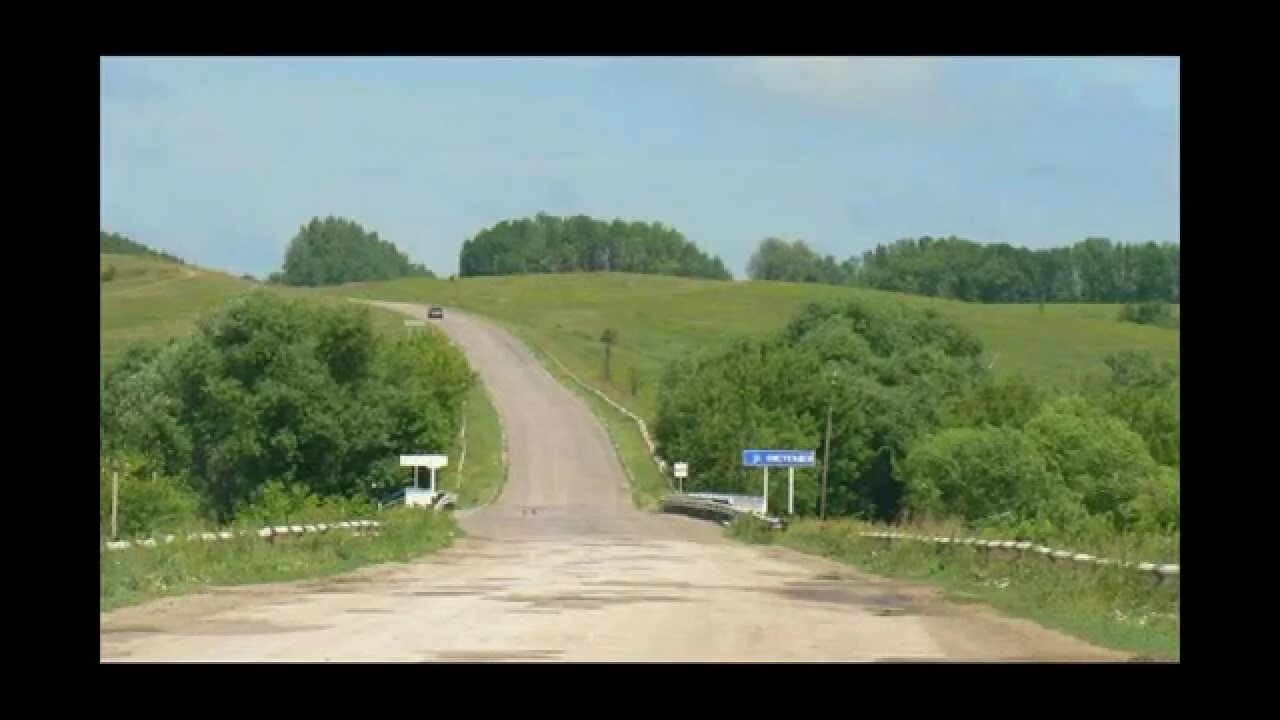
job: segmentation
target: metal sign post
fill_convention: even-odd
[[[743,450],[742,462],[744,467],[762,467],[764,476],[764,501],[762,513],[767,515],[768,505],[768,468],[773,467],[788,467],[788,514],[794,514],[794,468],[799,467],[816,467],[816,450]]]

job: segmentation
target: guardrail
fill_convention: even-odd
[[[681,494],[672,494],[665,497],[662,508],[664,513],[679,514],[728,524],[743,515],[751,515],[760,518],[772,528],[780,529],[785,527],[785,522],[780,518],[764,516],[757,510],[738,507],[725,500]]]
[[[967,546],[1008,557],[1015,557],[1029,553],[1056,563],[1071,563],[1078,567],[1101,567],[1114,566],[1150,574],[1160,581],[1168,580],[1178,581],[1181,567],[1177,564],[1142,562],[1137,563],[1097,557],[1090,554],[1057,549],[1027,541],[990,540],[984,538],[922,535],[892,531],[864,531],[857,533],[863,537],[893,541],[914,541],[927,542],[940,545]]]
[[[270,541],[277,537],[294,537],[309,534],[327,533],[336,530],[347,530],[357,534],[376,532],[384,526],[382,522],[367,520],[353,520],[334,523],[325,523],[294,525],[267,526],[253,532],[244,531],[238,532],[227,531],[192,533],[186,537],[186,541],[195,541],[212,542],[237,538],[255,536]],[[105,550],[119,550],[134,547],[155,547],[160,544],[168,544],[177,540],[177,535],[168,534],[136,541],[108,541],[104,544]]]

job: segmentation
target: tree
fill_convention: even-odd
[[[144,256],[184,265],[184,260],[170,254],[152,249],[141,243],[134,241],[123,235],[112,232],[100,230],[100,253],[106,253]]]
[[[324,219],[314,218],[299,230],[287,249],[282,273],[278,276],[273,275],[271,280],[294,286],[320,286],[372,280],[383,280],[411,276],[435,277],[422,266],[414,264],[392,243],[379,238],[377,232],[366,232],[362,226],[354,221],[330,216]]]

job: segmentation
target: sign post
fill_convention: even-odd
[[[788,468],[788,486],[789,490],[788,497],[788,515],[794,515],[794,491],[795,487],[794,482],[795,477],[794,472],[795,468],[792,466]]]
[[[763,450],[749,449],[743,451],[742,463],[744,467],[762,467],[764,476],[764,485],[762,513],[767,514],[768,502],[768,471],[770,467],[788,467],[788,482],[789,486],[788,503],[788,514],[794,514],[794,468],[799,467],[816,467],[816,450]]]
[[[688,476],[688,464],[684,462],[676,462],[673,466],[674,475],[679,481],[679,492],[683,493],[683,480]]]

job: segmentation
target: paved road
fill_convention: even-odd
[[[979,607],[942,602],[929,588],[867,576],[842,565],[778,548],[749,547],[723,540],[718,526],[693,519],[643,513],[631,507],[624,474],[601,426],[582,402],[547,373],[521,344],[489,323],[451,310],[440,324],[464,350],[486,384],[504,423],[510,468],[507,486],[496,503],[461,517],[467,537],[448,550],[414,563],[379,566],[332,579],[219,590],[199,595],[161,600],[101,615],[100,649],[103,660],[332,661],[832,661],[923,660],[1103,660],[1123,657],[1025,622],[1000,618]],[[425,306],[382,302],[390,308],[422,318]]]

